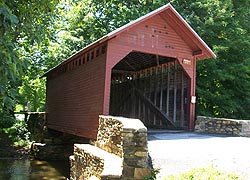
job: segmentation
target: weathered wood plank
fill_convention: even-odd
[[[176,105],[177,95],[176,97],[177,93],[177,71],[176,73],[177,67],[175,62],[174,65],[174,102],[173,107],[174,105],[173,110],[173,122],[176,122],[176,109],[177,103]]]
[[[165,93],[167,93],[166,97],[167,95],[166,100],[166,115],[169,116],[169,97],[170,83],[170,64],[168,64],[168,65],[167,69],[168,67],[167,72],[167,86],[166,90],[167,92]]]
[[[151,91],[152,87],[151,89],[152,84],[151,86],[152,80],[152,68],[150,68],[150,74],[148,78],[149,78],[149,84],[148,82],[149,86],[149,98],[151,101]],[[148,124],[151,124],[151,115],[149,107],[148,109],[148,113],[147,114],[148,120]]]
[[[153,82],[154,86],[153,84],[154,90],[154,105],[157,106],[157,99],[158,85],[158,81],[157,68],[156,68],[154,77],[153,81],[154,79],[154,84]],[[156,116],[154,113],[153,118],[153,125],[156,125]]]
[[[160,81],[160,110],[162,110],[163,102],[163,66],[161,66],[161,71],[160,78],[161,76]]]
[[[184,128],[184,112],[185,114],[184,109],[184,82],[185,84],[184,77],[184,73],[182,70],[181,77],[181,123],[180,123],[182,128],[183,126]]]

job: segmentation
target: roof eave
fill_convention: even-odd
[[[216,58],[216,55],[215,54],[209,47],[202,39],[194,30],[184,19],[173,7],[170,3],[169,6],[169,7],[172,11],[178,18],[186,28],[188,28],[193,36],[198,40],[199,44],[197,44],[197,45],[202,48],[200,49],[203,51],[207,51],[203,53],[206,57],[207,58]]]

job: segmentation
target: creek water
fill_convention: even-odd
[[[65,180],[70,177],[69,176],[69,162],[67,161],[43,161],[24,159],[0,159],[0,180]]]

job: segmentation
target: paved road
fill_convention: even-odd
[[[176,174],[189,171],[191,169],[205,167],[212,165],[218,169],[227,172],[236,173],[240,175],[245,176],[246,179],[250,179],[250,138],[240,137],[234,137],[218,135],[209,135],[187,132],[176,132],[170,131],[166,132],[162,131],[159,132],[149,131],[148,136],[148,146],[150,155],[152,159],[152,163],[155,168],[159,168],[160,172],[157,179],[162,179],[165,175]]]

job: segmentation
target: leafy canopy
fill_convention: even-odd
[[[51,25],[50,25],[54,20],[57,0],[42,0],[38,1],[26,0],[15,0],[13,1],[5,0],[0,1],[0,111],[13,111],[15,104],[18,100],[16,99],[18,92],[18,86],[22,85],[22,77],[26,74],[32,75],[32,78],[38,74],[31,73],[33,65],[40,61],[39,51],[40,45],[46,46],[46,42],[50,37],[52,30],[50,29]]]

